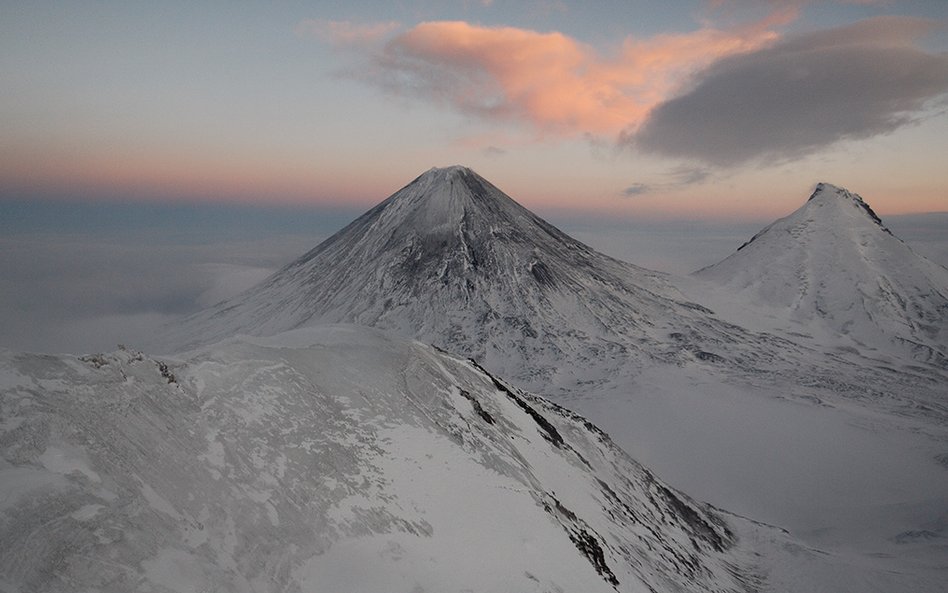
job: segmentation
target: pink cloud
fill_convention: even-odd
[[[627,38],[608,56],[558,31],[544,33],[512,27],[483,27],[460,21],[422,23],[366,50],[368,60],[348,74],[397,94],[416,96],[473,115],[495,120],[527,122],[543,136],[573,136],[587,134],[610,137],[638,126],[652,108],[678,91],[691,75],[723,57],[760,48],[778,39],[774,27],[786,20],[770,17],[765,21],[731,30],[722,30],[707,26],[690,33],[662,35],[644,39]]]

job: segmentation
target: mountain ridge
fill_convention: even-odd
[[[728,525],[715,511],[670,488],[612,443],[607,435],[580,416],[518,389],[473,364],[416,342],[358,326],[321,326],[265,338],[234,338],[174,359],[156,359],[130,350],[84,357],[0,353],[0,454],[0,571],[0,588],[27,591],[339,591],[445,590],[608,591],[672,590],[726,593],[745,593],[755,576]]]

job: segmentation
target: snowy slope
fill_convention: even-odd
[[[477,361],[520,387],[558,397],[587,392],[593,386],[625,381],[659,362],[678,366],[697,364],[754,387],[788,383],[814,387],[805,398],[857,400],[872,406],[880,402],[905,414],[934,414],[948,422],[948,412],[937,384],[942,378],[927,370],[901,369],[899,375],[840,350],[826,350],[820,341],[803,342],[787,331],[746,331],[742,313],[729,319],[683,296],[672,278],[609,258],[574,240],[532,214],[470,169],[458,166],[430,170],[305,255],[246,292],[172,325],[156,344],[143,344],[148,351],[172,352],[238,334],[269,335],[294,328],[340,322],[381,327]],[[907,383],[922,388],[906,391]]]
[[[948,369],[948,270],[918,255],[889,231],[862,198],[844,189],[821,182],[804,206],[790,215],[771,224],[722,262],[696,272],[697,277],[722,286],[729,297],[751,309],[758,308],[792,324],[796,331],[810,333],[825,330],[851,340],[852,346],[868,352],[893,350]]]
[[[753,549],[766,557],[758,562],[786,576],[768,579],[776,591],[855,593],[941,593],[948,571],[948,426],[944,422],[945,383],[937,393],[942,403],[929,402],[909,380],[873,391],[866,385],[866,397],[857,401],[791,375],[773,384],[758,382],[749,385],[711,368],[695,365],[657,365],[643,371],[633,381],[620,380],[559,400],[606,430],[620,447],[671,484],[694,497],[740,515],[785,528],[795,541],[780,543],[779,538],[751,536]],[[804,554],[804,549],[818,550],[819,560]],[[906,399],[905,405],[893,405],[893,395]],[[769,540],[776,548],[763,550]],[[919,413],[906,414],[913,406]]]
[[[253,289],[173,325],[153,351],[174,351],[241,333],[267,335],[309,325],[344,322],[389,329],[477,360],[488,368],[531,389],[569,388],[630,371],[655,360],[676,363],[698,359],[749,368],[793,349],[793,345],[761,335],[752,335],[715,317],[708,310],[683,298],[664,276],[602,255],[541,220],[470,169],[457,166],[430,170],[305,255]],[[727,360],[713,354],[725,343],[732,354]]]
[[[684,298],[670,278],[604,257],[541,221],[467,168],[433,169],[259,286],[181,323],[164,336],[165,351],[246,333],[264,336],[303,326],[279,337],[237,338],[187,354],[163,374],[158,361],[125,353],[84,360],[7,354],[3,380],[1,501],[9,501],[0,535],[32,551],[0,550],[0,590],[73,590],[63,583],[113,579],[103,590],[238,590],[609,590],[615,578],[620,590],[735,590],[746,584],[764,591],[940,591],[944,582],[948,491],[948,407],[943,372],[848,347],[826,347],[814,317],[808,325],[787,321],[788,304],[763,306],[720,285],[711,311]],[[711,512],[668,489],[577,417],[507,386],[507,380],[559,398],[609,428],[620,445],[697,498],[793,530],[791,534],[731,517],[728,532]],[[339,321],[383,327],[477,359],[497,380],[474,365],[364,329],[310,327]],[[783,270],[788,249],[775,248],[771,255]],[[100,569],[82,568],[87,555]]]
[[[454,167],[429,171],[308,254],[248,292],[185,321],[166,337],[168,348],[241,333],[266,335],[293,327],[340,321],[379,326],[476,359],[489,371],[524,388],[549,395],[609,429],[620,446],[692,495],[745,515],[790,529],[793,536],[753,535],[775,558],[745,557],[763,572],[783,575],[778,591],[941,591],[948,489],[944,459],[948,458],[948,402],[943,369],[838,341],[836,332],[790,322],[782,309],[754,305],[721,285],[709,300],[713,281],[673,279],[604,257],[544,223],[471,171]]]
[[[0,364],[0,591],[407,591],[742,591],[755,580],[735,559],[753,557],[749,551],[736,552],[733,533],[718,514],[672,490],[614,446],[607,436],[582,418],[506,384],[469,362],[362,327],[328,326],[265,338],[233,339],[175,360],[157,360],[126,351],[80,358],[3,352]]]

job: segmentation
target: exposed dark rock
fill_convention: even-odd
[[[461,396],[471,402],[474,410],[483,420],[489,424],[494,424],[495,422],[494,418],[485,410],[477,399],[467,391],[463,389],[459,390]]]

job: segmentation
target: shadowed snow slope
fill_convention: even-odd
[[[613,445],[607,436],[581,417],[510,386],[473,364],[425,346],[352,325],[303,329],[271,338],[233,339],[173,361],[160,361],[125,351],[82,358],[0,352],[0,590],[7,591],[455,591],[742,591],[755,579],[741,575],[733,533],[718,514],[671,489]]]
[[[781,311],[804,332],[813,324],[850,338],[861,348],[870,351],[895,349],[922,361],[948,368],[948,270],[916,254],[904,243],[890,233],[867,204],[858,195],[822,182],[804,206],[790,215],[771,224],[722,262],[696,272],[697,277],[722,285],[746,304]]]
[[[631,363],[655,360],[677,362],[714,357],[707,351],[729,342],[735,364],[754,365],[762,353],[787,350],[787,345],[764,346],[760,336],[752,336],[715,318],[707,309],[686,301],[664,276],[602,255],[546,223],[469,169],[456,166],[426,172],[329,239],[254,288],[174,325],[154,350],[175,351],[237,334],[266,335],[319,323],[354,323],[392,330],[478,360],[488,368],[534,389],[600,379]]]

